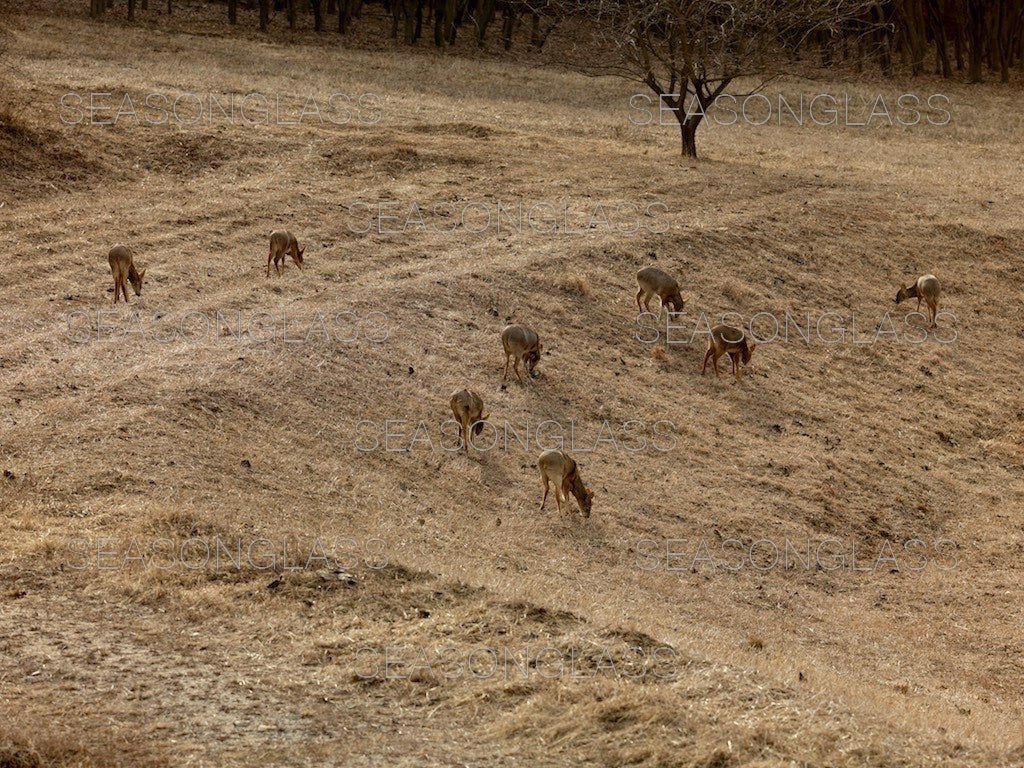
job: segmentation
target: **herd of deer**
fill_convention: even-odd
[[[574,495],[584,517],[590,518],[594,493],[585,487],[574,459],[562,450],[545,450],[537,460],[543,489],[542,510],[546,502],[550,486],[554,484],[556,505],[560,513],[570,494]],[[524,383],[520,371],[520,362],[531,380],[537,378],[536,368],[543,346],[536,331],[521,325],[508,325],[500,334],[505,354],[504,381],[508,378],[509,361],[513,362],[513,371],[520,383]],[[659,319],[663,311],[682,312],[684,303],[677,281],[660,269],[647,266],[636,273],[638,288],[636,300],[639,311],[650,311],[650,300],[656,295],[660,302]],[[742,329],[720,324],[712,329],[701,372],[705,372],[709,359],[717,376],[718,360],[724,353],[729,355],[734,376],[739,376],[739,364],[748,365],[757,343],[748,340]],[[487,418],[482,398],[474,392],[463,388],[451,396],[450,407],[459,425],[460,441],[468,454],[471,434],[479,435]],[[116,245],[109,251],[108,258],[114,282],[114,305],[121,295],[128,302],[128,283],[140,297],[145,270],[137,271],[131,249],[123,245]],[[929,311],[929,327],[935,328],[940,294],[940,283],[934,275],[928,274],[918,278],[913,286],[900,288],[895,298],[896,304],[911,298],[917,298],[917,310],[924,299]],[[279,230],[271,233],[267,269],[268,278],[272,261],[277,274],[281,276],[287,255],[301,270],[304,251],[291,231]]]

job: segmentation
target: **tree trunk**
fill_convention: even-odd
[[[311,0],[311,5],[314,17],[314,30],[318,32],[322,31],[323,23],[322,0]]]
[[[128,21],[133,21],[135,18],[135,0],[128,0]]]
[[[518,20],[518,12],[506,5],[504,12],[502,35],[503,46],[506,51],[510,50],[512,46],[513,37]]]
[[[876,34],[878,38],[877,53],[880,67],[884,76],[889,77],[893,75],[892,47],[891,14],[887,14],[882,2],[876,2],[874,9],[874,22],[878,25]]]
[[[684,157],[697,158],[697,151],[695,134],[700,121],[700,116],[685,117],[685,109],[681,108],[676,114],[681,118],[679,122],[681,133],[681,152]]]
[[[403,31],[406,44],[413,45],[418,36],[418,31],[417,27],[421,24],[422,18],[422,12],[421,8],[417,7],[416,0],[398,0],[404,17],[404,24]]]
[[[939,4],[940,0],[926,0],[926,7],[928,23],[936,46],[937,63],[943,77],[947,79],[952,77],[952,71],[949,58],[948,47],[948,42]]]
[[[1012,60],[1014,44],[1015,20],[1011,21],[1009,17],[1011,13],[1010,3],[1000,2],[992,23],[992,41],[990,45],[994,52],[1000,73],[1000,82],[1009,83],[1009,71]],[[1016,12],[1014,15],[1019,17],[1020,13]],[[1014,7],[1013,11],[1017,11]]]
[[[443,47],[445,38],[445,31],[444,27],[445,17],[445,8],[446,4],[445,0],[436,0],[434,6],[434,43],[436,47]]]
[[[259,26],[260,31],[265,31],[268,29],[270,8],[270,0],[259,0],[260,17]]]
[[[475,10],[474,18],[476,30],[476,37],[478,46],[483,47],[485,43],[486,31],[493,18],[495,10],[495,0],[480,0]]]
[[[457,26],[456,21],[457,5],[456,0],[445,0],[445,8],[444,12],[445,18],[445,43],[450,46],[455,44]]]
[[[983,79],[984,46],[986,34],[985,11],[984,3],[988,0],[968,0],[968,36],[969,46],[968,83],[982,83]]]
[[[557,25],[560,19],[556,18],[551,20],[546,29],[542,27],[539,31],[536,40],[531,40],[531,45],[535,47],[538,51],[542,49],[548,37]]]
[[[237,12],[238,0],[228,0],[228,14],[229,24],[233,25],[237,24]]]
[[[824,31],[819,34],[820,63],[823,68],[831,68],[833,65],[833,36],[829,31]]]
[[[294,31],[296,28],[296,18],[297,0],[287,0],[287,16],[290,30]]]
[[[912,75],[917,76],[923,74],[926,51],[926,30],[924,10],[920,0],[908,0],[904,5],[904,28],[909,49]]]
[[[454,22],[456,27],[461,26],[464,22],[466,13],[468,12],[469,0],[459,0],[456,6],[455,17]]]

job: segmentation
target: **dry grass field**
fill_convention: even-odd
[[[1024,251],[1024,149],[1019,85],[969,87],[937,81],[776,80],[769,94],[947,94],[950,124],[910,126],[704,125],[697,163],[679,159],[677,129],[631,123],[629,82],[583,77],[526,56],[441,55],[428,47],[338,45],[334,33],[256,34],[251,10],[231,32],[218,5],[183,6],[171,20],[150,10],[134,25],[44,1],[5,9],[0,64],[0,225],[5,251],[0,287],[0,766],[219,765],[472,766],[1024,766],[1024,540],[1022,255]],[[93,124],[61,96],[96,94],[108,121],[129,94],[141,119],[146,95],[253,93],[283,100],[282,120],[187,122],[194,98],[163,124]],[[807,335],[761,343],[741,377],[700,375],[706,337],[687,330],[727,312],[825,320]],[[538,424],[557,421],[595,499],[591,519],[540,507]],[[678,277],[689,312],[667,346],[637,324],[635,271],[652,264]],[[494,450],[453,453],[448,396],[463,386],[481,393],[499,439]],[[536,381],[502,383],[501,329],[510,321],[534,327],[545,346]],[[944,283],[939,329],[926,335],[896,290],[931,271]],[[114,306],[107,251],[123,241],[146,273],[142,296]],[[266,277],[267,234],[287,227],[305,248],[305,267]],[[336,122],[295,119],[306,97],[371,95]],[[787,540],[799,550],[826,542],[822,565],[770,561]],[[538,213],[520,232],[496,216],[498,205]],[[544,203],[557,208],[557,230],[542,218]],[[876,334],[889,312],[897,333]]]

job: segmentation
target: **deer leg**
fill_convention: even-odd
[[[572,483],[568,477],[563,482],[562,493],[566,503],[569,513],[572,514],[572,504],[570,498],[575,496],[572,492],[573,481]]]
[[[713,352],[713,348],[709,348],[706,352],[704,359],[702,368],[701,372],[702,376],[705,372],[708,360],[709,360]]]
[[[514,359],[513,369],[519,382],[522,384],[523,382],[521,375],[519,371],[519,367],[520,357],[517,355]]]
[[[544,491],[542,502],[540,509],[543,510],[545,505],[549,490],[549,484],[548,480],[546,476],[542,475],[542,478],[541,478]]]
[[[636,301],[638,306],[638,310],[640,311],[644,310],[641,304],[641,298],[643,293],[643,289],[641,287],[636,294]]]
[[[507,379],[508,368],[511,356],[509,352],[506,352],[506,359],[504,369],[503,381]]]

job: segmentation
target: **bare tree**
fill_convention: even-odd
[[[970,49],[969,54],[968,83],[981,83],[983,78],[982,67],[987,39],[989,0],[966,0],[966,24]]]
[[[360,16],[362,5],[362,0],[337,0],[336,4],[338,16],[338,29],[339,33],[345,33],[348,29],[353,19]],[[328,13],[334,13],[329,4]],[[395,36],[393,31],[392,37]]]
[[[675,116],[680,126],[682,155],[697,157],[696,131],[714,102],[739,78],[755,78],[761,81],[755,92],[774,76],[775,62],[785,59],[784,40],[803,39],[816,31],[826,30],[830,39],[854,20],[863,19],[875,0],[574,0],[564,11],[586,19],[593,36],[574,65],[591,75],[616,75],[647,86]]]

